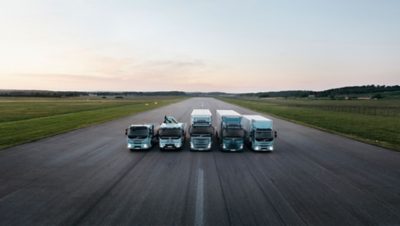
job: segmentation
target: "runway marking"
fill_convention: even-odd
[[[204,225],[204,174],[203,169],[199,168],[198,170],[197,177],[197,183],[196,198],[195,217],[195,224],[196,226],[200,226]]]

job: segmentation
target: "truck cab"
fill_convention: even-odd
[[[125,134],[127,137],[127,148],[131,150],[145,149],[149,149],[152,148],[153,144],[154,136],[154,125],[152,124],[141,124],[137,125],[131,125],[125,130]]]
[[[274,141],[277,136],[277,132],[273,130],[273,121],[269,119],[259,115],[243,115],[242,126],[245,131],[245,140],[247,144],[249,144],[250,148],[255,151],[274,151]]]
[[[212,115],[209,109],[194,109],[191,114],[191,126],[189,131],[190,133],[190,149],[198,151],[207,151],[211,150],[212,144],[212,137],[214,133],[214,129],[212,126]]]
[[[179,123],[176,119],[170,116],[166,116],[163,123],[160,126],[158,131],[159,145],[160,150],[182,150],[184,144],[185,138],[185,126],[183,123]]]
[[[242,116],[238,113],[232,110],[217,110],[217,122],[218,128],[217,135],[220,145],[220,149],[223,151],[242,151],[244,147],[244,131],[241,125]]]

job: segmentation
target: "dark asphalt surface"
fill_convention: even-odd
[[[59,135],[31,143],[0,151],[0,225],[400,225],[400,153],[384,149],[281,120],[273,118],[278,134],[275,153],[258,153],[247,150],[241,153],[225,153],[214,150],[210,152],[189,152],[188,146],[181,152],[160,152],[156,147],[149,151],[133,152],[126,149],[124,130],[129,124],[149,122],[160,123],[166,113],[173,115],[179,120],[189,123],[192,108],[209,108],[215,116],[216,109],[232,109],[242,113],[251,113],[251,111],[210,98],[194,98],[168,106],[129,117]]]

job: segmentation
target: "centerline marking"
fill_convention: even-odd
[[[197,184],[196,195],[195,218],[195,222],[194,222],[196,226],[200,226],[204,225],[204,173],[203,169],[199,168],[197,174]]]

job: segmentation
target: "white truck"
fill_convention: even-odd
[[[241,126],[242,116],[235,111],[231,110],[217,110],[217,134],[216,134],[219,141],[221,151],[242,151],[244,146],[244,131]]]
[[[243,115],[241,123],[243,128],[245,132],[245,142],[250,146],[252,150],[257,151],[274,151],[274,141],[277,136],[277,132],[273,130],[273,122],[272,120],[259,115]]]
[[[165,116],[164,121],[160,126],[157,135],[159,143],[159,146],[160,150],[182,150],[184,145],[185,139],[185,124],[183,123],[178,122],[174,117],[170,116]]]
[[[214,133],[214,129],[212,126],[212,114],[209,109],[194,109],[191,114],[191,124],[189,132],[190,132],[190,150],[203,151],[207,151],[211,150],[212,144],[212,138]]]
[[[131,150],[149,149],[153,147],[155,137],[154,134],[154,125],[152,124],[134,124],[136,125],[131,125],[125,130],[125,134],[127,137],[127,148]]]

